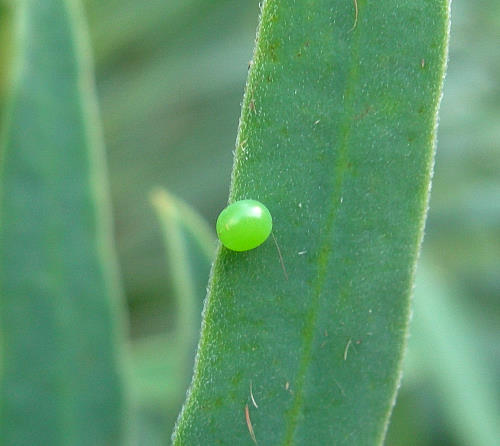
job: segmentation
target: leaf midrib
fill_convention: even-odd
[[[333,168],[333,175],[335,179],[334,189],[332,193],[332,205],[327,221],[327,230],[324,235],[317,263],[317,277],[312,295],[310,310],[306,317],[305,334],[295,388],[295,396],[288,417],[288,421],[282,446],[292,446],[298,423],[299,414],[303,408],[305,379],[311,362],[311,355],[318,313],[321,306],[320,304],[325,282],[327,269],[333,250],[331,242],[337,215],[341,204],[342,191],[350,146],[349,141],[352,128],[354,87],[358,79],[359,57],[359,47],[360,33],[358,29],[361,24],[358,20],[355,29],[348,31],[353,33],[352,55],[350,62],[348,76],[344,93],[344,112],[345,118],[340,128],[341,140],[338,159]]]

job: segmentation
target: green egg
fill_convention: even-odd
[[[272,218],[268,209],[261,202],[254,200],[247,199],[232,203],[221,212],[217,220],[216,229],[219,238],[222,244],[227,248],[234,251],[245,251],[253,249],[262,244],[269,236],[272,230]]]

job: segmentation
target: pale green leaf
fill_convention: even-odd
[[[79,445],[125,445],[127,425],[127,400],[123,385],[122,312],[119,288],[111,242],[111,228],[104,170],[103,152],[87,41],[79,4],[71,0],[24,0],[15,3],[15,59],[1,131],[0,276],[1,379],[0,384],[0,444],[16,446]]]

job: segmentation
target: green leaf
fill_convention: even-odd
[[[122,309],[111,239],[111,229],[102,145],[87,40],[79,4],[72,0],[23,0],[15,3],[15,64],[1,134],[2,159],[0,217],[0,315],[2,367],[0,389],[0,445],[121,445],[125,443],[127,406],[123,388]]]
[[[174,303],[176,307],[175,327],[169,333],[137,340],[132,343],[133,376],[134,396],[140,410],[144,432],[155,432],[166,441],[170,435],[177,415],[184,399],[193,365],[196,345],[198,341],[201,322],[202,303],[206,293],[206,284],[215,248],[215,238],[213,232],[202,217],[188,205],[163,189],[159,188],[151,192],[151,201],[154,206],[163,233],[168,264],[167,278],[172,284]],[[141,439],[141,445],[147,440]]]
[[[464,302],[462,296],[452,288],[445,286],[446,282],[433,263],[422,263],[423,268],[419,268],[416,285],[414,321],[412,329],[415,333],[411,340],[411,346],[415,349],[420,368],[426,368],[432,380],[433,393],[439,399],[443,416],[459,444],[475,446],[488,446],[496,443],[500,437],[500,406],[490,390],[495,387],[495,377],[490,368],[484,351],[478,343],[477,335],[482,325]]]
[[[277,248],[271,239],[260,248],[239,254],[220,247],[214,264],[192,387],[174,433],[175,445],[228,444],[298,444],[375,445],[383,440],[398,385],[407,330],[410,298],[416,259],[422,237],[432,165],[437,111],[445,67],[449,20],[448,1],[305,1],[268,0],[264,2],[253,64],[249,76],[242,112],[229,202],[250,197],[261,201],[272,211]]]
[[[155,208],[163,233],[169,269],[168,277],[173,285],[175,303],[177,307],[176,326],[174,337],[181,347],[190,356],[189,351],[194,349],[198,339],[201,318],[202,302],[206,292],[206,284],[210,266],[215,250],[215,239],[214,235],[203,218],[184,202],[176,198],[165,190],[159,188],[152,192],[151,201]]]

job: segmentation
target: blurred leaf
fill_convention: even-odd
[[[112,247],[102,144],[86,36],[79,4],[74,1],[52,0],[24,0],[16,3],[15,41],[16,55],[8,107],[2,129],[2,145],[0,255],[0,326],[2,333],[2,374],[0,388],[0,443],[4,445],[123,445],[126,439],[127,406],[123,388],[122,353],[122,310]]]
[[[183,349],[189,351],[192,346],[193,353],[197,342],[201,320],[202,301],[205,296],[207,280],[211,262],[215,251],[215,237],[205,221],[191,208],[187,204],[173,196],[163,189],[156,189],[151,195],[151,200],[154,206],[162,228],[169,268],[168,277],[173,285],[175,301],[177,306],[177,320],[175,334],[177,342],[184,344]]]
[[[440,277],[444,276],[433,265],[422,262],[417,278],[414,318],[412,325],[412,336],[411,347],[416,350],[416,356],[421,364],[419,368],[425,367],[430,373],[434,392],[439,399],[443,416],[446,420],[450,431],[458,444],[470,446],[490,446],[497,443],[500,438],[500,405],[491,391],[494,387],[495,377],[486,360],[487,349],[477,343],[476,334],[479,327],[479,322],[464,304],[459,293],[452,291]]]
[[[170,437],[176,416],[180,410],[189,382],[194,360],[195,347],[198,341],[201,322],[202,303],[206,293],[206,284],[215,247],[214,235],[203,218],[181,200],[176,198],[163,189],[157,189],[150,195],[163,232],[168,263],[167,279],[172,282],[177,313],[174,330],[167,335],[153,336],[137,341],[132,344],[135,395],[142,414],[142,418],[153,430],[161,434],[164,442]],[[149,431],[143,427],[144,433]]]
[[[251,68],[242,113],[230,201],[252,197],[266,204],[273,215],[278,250],[271,240],[256,250],[239,254],[220,248],[214,265],[192,387],[175,431],[175,445],[228,444],[319,444],[374,445],[382,442],[399,380],[401,356],[405,341],[414,266],[420,243],[428,195],[436,116],[445,63],[448,28],[448,1],[421,4],[413,1],[380,3],[319,1],[305,3],[270,0],[264,3],[254,62]]]
[[[153,214],[149,209],[147,197],[153,187],[161,185],[192,204],[210,220],[215,219],[215,212],[226,200],[238,114],[254,37],[258,3],[235,0],[191,0],[187,2],[147,0],[136,2],[128,0],[111,0],[107,2],[87,0],[96,52],[101,55],[96,66],[107,146],[109,151],[110,176],[116,219],[117,246],[127,295],[131,309],[132,336],[136,338],[162,333],[172,324],[169,315],[173,314],[170,296],[174,293],[164,278],[166,267],[161,234]],[[132,19],[134,23],[121,19],[122,14]],[[114,31],[123,39],[114,41]]]

